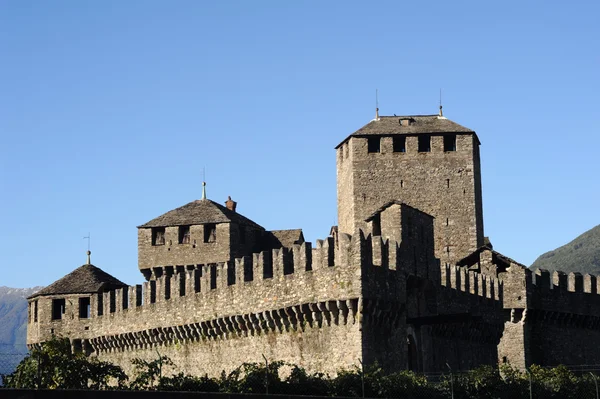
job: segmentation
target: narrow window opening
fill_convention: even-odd
[[[216,242],[216,224],[205,224],[204,227],[204,242],[207,243]]]
[[[445,152],[449,152],[456,151],[456,135],[452,134],[450,135],[444,135],[444,150]]]
[[[381,236],[381,221],[380,214],[377,214],[372,220],[372,228],[373,236]]]
[[[215,265],[211,265],[210,268],[210,289],[212,290],[217,288],[217,266]]]
[[[80,298],[79,299],[79,318],[83,318],[84,319],[90,318],[90,309],[91,311],[90,297],[82,297]]]
[[[165,245],[165,228],[163,227],[161,228],[152,228],[152,245],[157,246],[161,245]]]
[[[113,290],[109,292],[109,311],[110,313],[114,313],[116,310],[116,292]]]
[[[97,297],[97,315],[102,317],[103,313],[104,306],[103,301],[103,296],[104,295],[100,294]]]
[[[403,188],[404,187],[404,183],[403,180],[400,180],[400,187]]]
[[[368,153],[379,153],[380,151],[380,137],[369,137],[368,140]]]
[[[449,226],[449,218],[446,218],[446,226]]]
[[[53,299],[52,302],[52,320],[58,320],[62,319],[65,312],[65,300],[64,298],[62,299]]]
[[[32,321],[37,322],[38,320],[38,300],[34,301],[34,320]]]
[[[191,242],[190,227],[191,226],[180,226],[179,229],[179,244],[188,244]]]
[[[450,188],[450,179],[446,179],[446,182],[447,188]]]
[[[419,135],[418,138],[418,152],[430,152],[431,150],[431,139],[430,135]]]
[[[406,152],[406,137],[404,136],[397,136],[393,137],[393,152],[398,152],[402,153]]]
[[[156,280],[152,280],[148,283],[150,283],[150,290],[149,294],[150,298],[150,303],[156,303]]]

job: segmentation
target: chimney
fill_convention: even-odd
[[[227,209],[228,209],[235,212],[236,210],[237,202],[233,201],[230,196],[228,196],[228,200],[225,202]]]

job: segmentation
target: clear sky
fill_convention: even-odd
[[[92,263],[130,284],[143,281],[137,269],[137,225],[201,196],[202,168],[206,167],[208,197],[222,203],[230,194],[238,203],[238,211],[268,229],[303,228],[308,241],[326,237],[336,218],[335,144],[374,118],[375,88],[379,89],[380,114],[436,114],[440,87],[447,117],[478,132],[481,142],[485,232],[499,251],[527,265],[540,255],[600,223],[599,199],[600,101],[600,1],[442,1],[436,2],[362,1],[52,1],[0,0],[0,285],[19,287],[47,285],[85,263],[86,235],[92,232]]]

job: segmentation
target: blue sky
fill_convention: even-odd
[[[374,91],[378,88],[381,115],[437,113],[439,89],[443,89],[445,116],[476,131],[481,139],[485,231],[498,251],[526,264],[599,223],[600,72],[600,1],[479,2],[225,1],[62,1],[44,2],[4,0],[0,2],[0,229],[0,285],[19,287],[49,284],[84,263],[88,230],[92,235],[93,263],[131,285],[143,280],[137,269],[137,225],[201,196],[202,168],[206,167],[208,197],[221,203],[230,195],[237,201],[239,211],[269,229],[303,228],[308,241],[325,237],[336,219],[335,145],[374,117]]]

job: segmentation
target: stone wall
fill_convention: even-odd
[[[445,152],[443,148],[443,135],[431,135],[431,152],[418,152],[418,135],[406,135],[406,152],[393,152],[393,137],[381,135],[381,150],[376,153],[368,153],[366,137],[351,137],[347,143],[338,148],[338,215],[339,231],[350,234],[357,228],[366,229],[365,220],[378,208],[389,201],[398,200],[435,217],[435,253],[442,263],[453,263],[470,253],[483,244],[483,231],[478,140],[474,133],[456,135],[456,151]],[[347,146],[349,154],[342,159],[340,154]]]
[[[212,242],[204,242],[204,231],[207,225],[190,225],[190,243],[179,243],[179,226],[165,227],[165,245],[153,245],[152,238],[152,228],[138,228],[138,266],[144,273],[147,279],[155,277],[151,274],[156,268],[161,274],[164,267],[191,266],[210,263],[227,262],[237,257],[249,255],[259,250],[262,236],[265,232],[251,226],[245,226],[244,231],[245,240],[242,240],[240,226],[236,223],[218,223],[216,227],[216,240]]]

